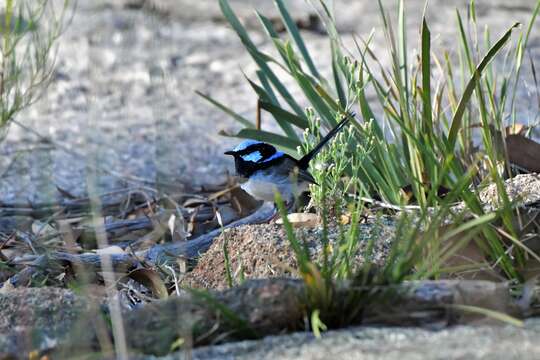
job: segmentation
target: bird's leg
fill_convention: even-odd
[[[285,204],[287,211],[288,214],[294,212],[296,205],[296,201],[292,200],[290,201],[285,203]]]
[[[274,223],[279,219],[280,215],[278,208],[274,202],[274,214],[270,220],[269,219],[269,223]]]
[[[274,213],[272,217],[270,218],[268,222],[271,223],[275,223],[280,216],[279,209],[276,203],[274,203],[274,210],[273,208]]]
[[[285,202],[284,205],[287,211],[287,214],[289,214],[294,211],[295,205],[295,201],[288,201],[290,202]],[[273,217],[271,218],[269,222],[275,222],[280,216],[279,209],[276,203],[274,203],[274,209],[275,213]]]

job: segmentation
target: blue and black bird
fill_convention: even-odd
[[[348,115],[338,124],[307,154],[298,160],[278,150],[270,144],[254,140],[245,140],[232,150],[224,153],[234,156],[236,173],[247,180],[240,187],[256,199],[273,202],[277,190],[289,208],[293,205],[296,198],[308,189],[308,184],[317,184],[308,170],[310,161],[319,153],[326,143],[340,131],[354,115]]]

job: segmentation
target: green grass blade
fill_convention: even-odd
[[[473,22],[474,23],[476,23],[477,19],[476,18],[476,9],[475,0],[471,0],[469,6],[469,15]]]
[[[229,288],[232,288],[234,284],[232,275],[231,264],[229,256],[228,245],[228,241],[227,237],[224,233],[223,228],[222,229],[222,235],[224,239],[223,244],[223,253],[225,262],[224,266],[225,266],[226,275],[227,283]]]
[[[424,132],[427,134],[433,134],[432,112],[431,103],[431,83],[430,79],[431,75],[430,48],[430,42],[431,38],[430,31],[424,16],[422,24],[421,38],[422,40],[421,44],[422,78],[422,90],[423,110],[422,114],[424,125]]]
[[[309,128],[309,124],[307,120],[296,115],[288,111],[269,102],[261,101],[261,108],[271,113],[276,119],[280,119],[294,125],[303,130]]]
[[[283,222],[283,226],[286,231],[287,237],[295,253],[299,268],[302,274],[306,274],[310,273],[310,259],[309,252],[300,243],[297,238],[295,234],[292,226],[288,218],[287,210],[281,196],[279,192],[276,191],[275,196],[275,202]]]
[[[529,21],[525,37],[523,42],[518,45],[518,51],[523,53],[523,49],[527,47],[530,34],[532,30],[533,26],[540,11],[540,0],[538,0],[532,14],[530,21]],[[515,99],[516,99],[517,91],[519,81],[521,73],[522,62],[519,58],[516,61],[517,72],[516,70],[515,82],[513,87],[511,105],[512,111],[512,116],[514,115]],[[515,117],[513,120],[515,121]]]
[[[462,119],[470,99],[475,88],[479,82],[483,71],[486,67],[503,47],[509,39],[513,30],[520,25],[517,23],[511,26],[499,40],[493,45],[477,67],[471,77],[459,102],[458,106],[452,118],[451,125],[448,137],[448,142],[449,150],[453,151],[457,138],[458,132],[461,128]]]
[[[358,80],[356,88],[356,94],[362,116],[365,121],[374,120],[375,128],[379,137],[383,137],[383,132],[369,103],[365,92],[366,86],[370,83],[372,78],[370,70],[366,60],[366,53],[369,49],[369,45],[373,37],[373,31],[367,40],[363,42],[364,44],[364,50],[362,50],[355,36],[353,37],[356,47],[360,55],[360,65],[358,71]],[[367,74],[367,79],[365,79],[365,71]]]
[[[259,20],[263,26],[268,36],[272,38],[279,39],[279,35],[278,34],[275,30],[271,20],[269,19],[265,16],[260,13],[261,12],[256,11],[256,15]]]
[[[271,21],[271,20],[266,17],[258,12],[256,12],[256,14],[267,34],[273,41],[281,41],[281,40],[278,34],[275,30]],[[281,57],[286,64],[288,61],[286,53],[283,51],[281,51],[280,47],[276,46],[277,49]]]
[[[332,42],[331,46],[332,48],[332,71],[336,90],[339,100],[340,104],[342,108],[346,108],[347,104],[347,100],[341,79],[340,67],[339,63],[342,59],[339,49],[339,45]]]
[[[299,138],[289,122],[282,118],[278,116],[274,116],[276,121],[288,137],[294,139],[299,140]],[[252,81],[246,76],[245,76],[247,80],[251,86],[258,95],[261,102],[268,103],[272,103],[272,96],[269,95],[264,88],[261,87]],[[274,115],[274,113],[271,114]],[[275,104],[278,105],[280,104]]]
[[[219,102],[211,97],[206,95],[199,91],[195,91],[197,95],[201,96],[203,98],[212,104],[217,107],[243,125],[249,128],[255,128],[255,125],[250,121],[244,117],[233,111],[233,110]]]
[[[239,20],[230,6],[227,0],[219,0],[219,4],[222,12],[224,16],[228,22],[233,28],[240,38],[242,42],[248,51],[252,52],[253,51],[258,52],[256,45],[252,42],[246,30]]]
[[[271,99],[273,104],[279,105],[279,102],[267,78],[264,73],[260,70],[257,70],[256,73],[262,86],[265,90],[267,94]]]
[[[410,97],[408,85],[409,81],[408,77],[407,44],[406,21],[405,17],[404,2],[403,0],[399,0],[398,5],[398,10],[399,30],[398,34],[399,50],[399,57],[401,72],[403,88],[405,95],[405,103],[408,108],[409,98]]]
[[[297,61],[296,61],[294,52],[290,44],[284,44],[289,61],[291,72],[293,76],[313,107],[322,119],[328,128],[334,127],[337,123],[331,109],[318,92],[316,83],[296,65]]]
[[[540,0],[537,0],[537,2],[532,14],[531,18],[528,24],[525,37],[524,46],[526,47],[528,43],[529,37],[536,19],[540,11]]]
[[[285,26],[289,34],[298,48],[312,75],[318,79],[320,79],[320,75],[316,68],[304,42],[297,26],[290,15],[283,1],[281,0],[275,0],[275,3],[280,13]]]
[[[326,103],[329,107],[331,109],[336,112],[345,113],[345,108],[341,107],[341,104],[337,101],[326,91],[324,87],[319,84],[315,84],[315,89],[319,95]]]
[[[468,305],[454,304],[447,306],[451,308],[463,311],[482,315],[502,322],[508,324],[518,327],[524,327],[524,322],[521,320],[509,315],[495,310]]]
[[[240,38],[246,49],[271,83],[298,116],[304,116],[302,107],[299,105],[284,85],[275,74],[268,65],[269,57],[260,52],[252,41],[247,32],[236,16],[229,4],[228,0],[219,0],[220,7],[224,16]]]
[[[289,150],[294,154],[296,151],[298,146],[301,146],[301,142],[297,140],[292,139],[288,137],[265,131],[253,129],[249,128],[250,129],[243,129],[236,134],[230,134],[221,130],[219,134],[224,136],[258,140],[276,145]]]
[[[247,321],[240,317],[233,311],[227,306],[215,298],[211,293],[206,290],[197,289],[193,288],[188,288],[187,291],[195,298],[200,300],[204,302],[211,308],[218,312],[222,315],[224,320],[228,322],[239,332],[244,336],[253,339],[259,337],[255,330],[251,327]]]

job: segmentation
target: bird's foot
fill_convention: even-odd
[[[275,213],[273,216],[269,221],[270,223],[274,223],[281,217],[278,206],[274,202],[274,209]],[[293,201],[289,201],[291,202],[285,202],[285,204],[284,204],[287,211],[287,214],[289,214],[293,212],[295,207],[295,202]]]

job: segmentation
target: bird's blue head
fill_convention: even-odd
[[[234,156],[235,160],[235,165],[237,173],[240,175],[248,177],[255,171],[267,168],[272,164],[280,161],[285,155],[282,151],[277,151],[275,147],[269,144],[255,140],[245,140],[234,148],[233,150],[225,152],[225,154]]]

